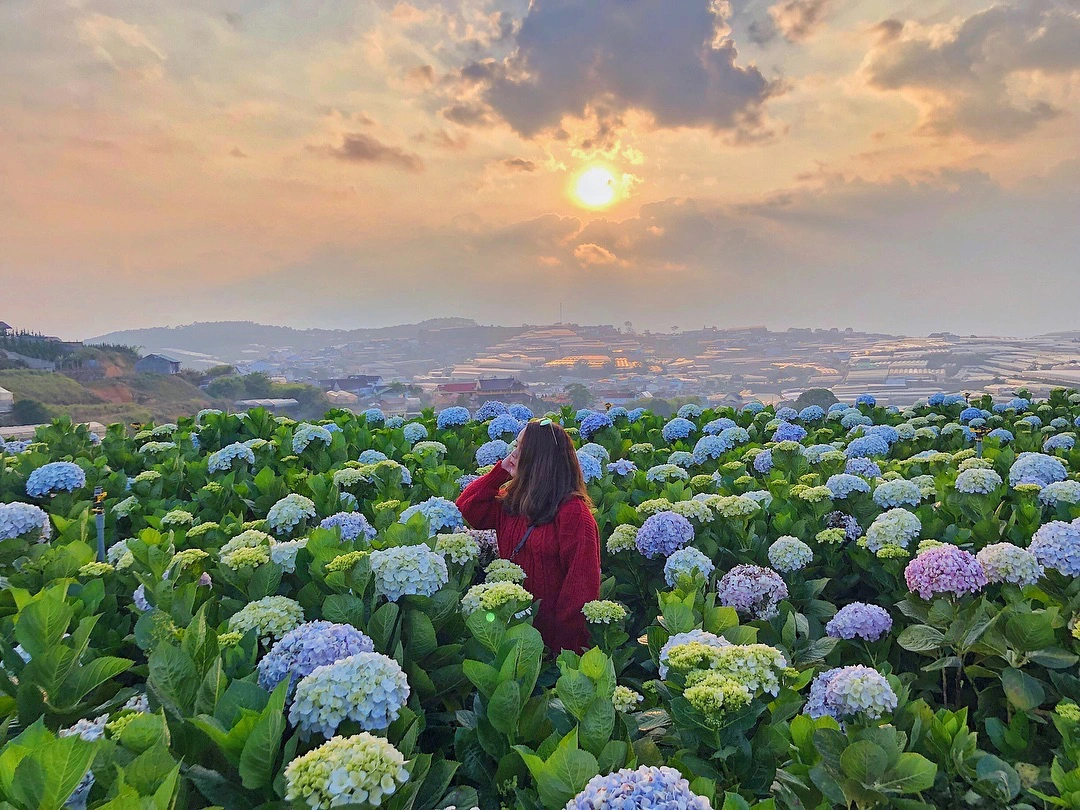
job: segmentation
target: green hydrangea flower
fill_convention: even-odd
[[[606,600],[595,600],[587,603],[583,606],[582,611],[588,621],[595,624],[612,624],[624,620],[628,614],[625,608],[617,602]]]

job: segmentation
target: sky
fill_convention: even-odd
[[[301,327],[356,328],[456,315],[508,325],[559,320],[652,328],[749,325],[847,327],[914,334],[936,332],[1025,335],[1080,327],[1080,0],[307,0],[192,0],[169,4],[138,0],[0,0],[0,320],[75,339],[122,328],[242,319]]]

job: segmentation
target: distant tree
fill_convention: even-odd
[[[232,365],[226,364],[221,364],[210,367],[201,374],[204,379],[212,380],[222,377],[234,375],[236,370]]]
[[[238,377],[220,377],[212,381],[207,388],[207,392],[211,397],[219,399],[236,400],[246,398],[247,389],[243,378]]]
[[[799,410],[812,405],[816,405],[826,410],[832,405],[839,401],[830,390],[822,388],[813,388],[805,391],[795,400],[794,407]]]
[[[248,398],[271,398],[272,384],[268,375],[263,372],[256,372],[242,377]]]
[[[182,369],[177,376],[191,384],[197,386],[203,381],[203,375],[199,372],[192,369]]]
[[[17,424],[39,424],[51,421],[52,413],[46,405],[34,399],[17,399],[13,405],[12,416]]]
[[[574,383],[565,387],[564,391],[570,398],[572,406],[576,409],[586,408],[589,407],[593,400],[593,396],[587,387],[579,383]]]

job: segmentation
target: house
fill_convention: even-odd
[[[181,362],[159,354],[149,354],[136,361],[134,368],[136,373],[143,373],[169,375],[180,373],[181,366]]]
[[[335,390],[326,391],[327,398],[334,407],[343,408],[347,408],[358,405],[359,401],[359,397],[355,394],[349,391]]]
[[[14,404],[14,397],[12,392],[4,388],[0,387],[0,414],[11,412]]]
[[[256,408],[262,408],[272,412],[275,412],[297,408],[300,404],[298,400],[291,398],[264,398],[262,399],[251,399],[239,400],[234,403],[234,406],[237,411],[245,411]]]
[[[434,394],[434,400],[436,407],[458,404],[459,400],[471,406],[478,406],[488,401],[495,400],[507,402],[530,402],[532,398],[528,385],[513,377],[505,378],[482,378],[477,381],[444,383],[436,387]]]
[[[355,374],[340,378],[333,378],[320,380],[320,385],[324,391],[329,392],[339,391],[346,392],[362,397],[374,393],[382,384],[382,377],[378,375]]]
[[[0,337],[6,337],[13,332],[13,327],[12,327],[4,321],[0,321]]]

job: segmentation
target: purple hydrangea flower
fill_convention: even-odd
[[[773,440],[777,442],[790,441],[801,442],[807,435],[807,431],[800,426],[786,421],[782,421],[773,434]]]
[[[839,721],[862,714],[873,720],[896,708],[898,699],[887,679],[874,669],[860,665],[854,665],[827,670],[819,674],[812,683],[806,706],[806,714],[815,719],[828,715]]]
[[[485,422],[503,414],[508,414],[509,410],[505,404],[499,401],[493,400],[484,403],[477,411],[475,415],[476,421]]]
[[[320,523],[320,528],[328,529],[336,526],[340,528],[342,542],[350,542],[362,538],[369,541],[375,537],[377,532],[370,524],[365,516],[358,512],[340,512],[323,519]]]
[[[892,627],[893,622],[887,611],[880,606],[857,602],[842,607],[826,625],[827,636],[849,640],[857,638],[867,641],[876,641],[888,634]]]
[[[567,804],[565,810],[711,810],[707,799],[692,792],[686,779],[675,769],[668,767],[643,766],[635,770],[625,769],[609,774],[595,776],[588,782],[583,790]]]
[[[693,526],[687,518],[670,511],[665,511],[649,516],[639,530],[636,537],[636,545],[640,553],[648,559],[652,559],[658,556],[666,557],[690,543],[694,537]]]
[[[756,472],[763,474],[768,474],[773,468],[773,460],[771,450],[766,449],[756,455],[753,460],[753,466]]]
[[[579,427],[579,431],[582,438],[587,441],[594,435],[602,430],[613,426],[612,418],[606,413],[600,412],[592,412],[582,421]]]
[[[968,593],[976,593],[988,584],[986,574],[974,555],[952,545],[942,545],[930,549],[916,556],[905,568],[905,579],[909,589],[927,601],[937,595],[953,595],[958,597]]]
[[[360,652],[374,652],[374,646],[371,639],[350,625],[333,623],[325,620],[306,622],[286,633],[258,663],[258,684],[270,692],[284,679],[292,678],[288,689],[290,696],[296,683],[320,666],[327,665]]]
[[[621,459],[607,465],[608,471],[616,475],[622,476],[631,474],[638,469],[632,460],[626,459]]]
[[[721,578],[717,585],[720,601],[723,606],[731,607],[756,619],[768,619],[778,614],[777,604],[788,596],[788,588],[781,576],[771,569],[754,565],[741,564],[733,568]]]
[[[1067,576],[1080,576],[1080,518],[1070,523],[1059,521],[1052,521],[1041,526],[1036,532],[1028,548],[1043,566],[1054,569]]]
[[[860,457],[850,457],[846,463],[845,468],[845,472],[849,474],[860,476],[864,478],[876,478],[881,476],[881,470],[877,463],[868,458]]]

